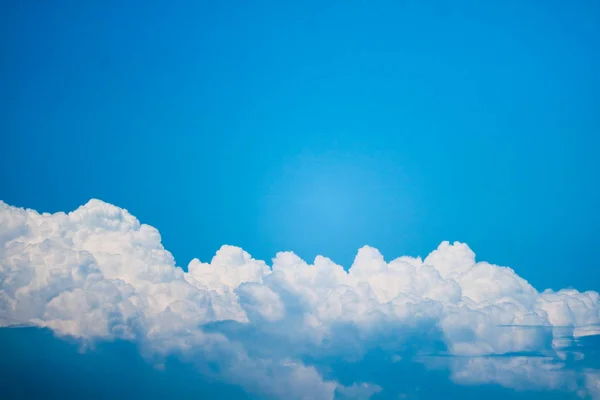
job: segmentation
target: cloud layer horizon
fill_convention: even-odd
[[[307,399],[368,398],[382,395],[389,389],[367,379],[341,383],[331,372],[326,360],[333,357],[355,364],[371,349],[383,350],[392,362],[412,362],[432,370],[447,368],[454,382],[461,385],[494,384],[517,390],[556,390],[582,397],[600,398],[600,373],[596,366],[576,363],[586,358],[584,338],[600,335],[600,295],[594,291],[580,292],[574,289],[539,291],[509,268],[476,261],[474,252],[465,244],[444,242],[425,258],[403,256],[387,262],[377,249],[367,246],[360,248],[349,270],[320,255],[310,264],[291,252],[279,252],[269,265],[236,246],[223,245],[208,264],[194,258],[185,270],[177,266],[171,253],[162,246],[159,230],[140,222],[126,210],[95,199],[71,212],[50,214],[14,207],[0,201],[0,327],[27,325],[48,328],[60,336],[74,337],[84,342],[123,340],[135,342],[149,361],[160,364],[160,359],[173,354],[196,365],[202,374],[243,387],[248,392],[262,397]]]

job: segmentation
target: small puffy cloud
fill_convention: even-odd
[[[162,246],[159,231],[140,222],[127,211],[95,199],[72,212],[49,214],[12,207],[0,201],[0,326],[31,325],[50,328],[59,335],[67,335],[86,341],[122,339],[137,342],[149,358],[175,354],[196,364],[203,373],[244,387],[247,391],[272,398],[368,398],[387,389],[374,383],[355,381],[349,384],[339,384],[323,360],[328,356],[355,361],[375,346],[389,352],[394,359],[436,367],[416,356],[424,351],[449,355],[452,380],[461,384],[492,383],[512,388],[542,387],[598,397],[598,374],[595,369],[571,370],[557,362],[576,352],[577,339],[600,334],[600,294],[571,289],[539,292],[511,269],[476,261],[474,252],[465,244],[444,242],[424,259],[405,256],[387,262],[377,248],[362,247],[348,270],[319,255],[311,265],[291,252],[278,253],[269,265],[235,246],[223,246],[208,264],[194,258],[186,271],[176,266],[173,256]],[[510,356],[534,353],[544,356],[538,358]]]

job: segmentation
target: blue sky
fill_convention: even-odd
[[[174,6],[130,2],[127,6],[103,2],[22,2],[3,5],[1,47],[6,56],[1,77],[3,142],[1,198],[9,203],[46,211],[71,210],[94,196],[128,209],[145,222],[157,227],[179,263],[185,265],[192,257],[209,258],[222,243],[236,244],[265,260],[284,248],[310,258],[322,253],[347,266],[359,245],[372,244],[390,255],[424,255],[443,240],[465,240],[483,259],[514,267],[537,287],[598,289],[599,276],[595,248],[597,238],[600,167],[596,154],[598,147],[600,70],[598,5],[585,1],[536,3],[516,1],[488,4],[466,1],[458,4],[401,2],[337,2],[284,5],[273,2],[215,6],[191,1]]]
[[[183,269],[195,257],[208,261],[224,243],[242,247],[257,259],[270,260],[278,251],[291,250],[309,262],[320,253],[349,268],[360,246],[375,246],[389,260],[402,255],[425,256],[445,240],[467,242],[479,260],[509,266],[538,289],[574,287],[580,290],[600,290],[600,266],[597,252],[600,194],[600,113],[600,6],[593,1],[508,1],[496,2],[335,1],[220,3],[182,1],[174,5],[158,2],[28,1],[4,3],[0,7],[0,133],[0,199],[11,205],[49,212],[73,210],[94,197],[123,208],[160,231],[163,243]]]

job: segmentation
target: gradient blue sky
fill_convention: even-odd
[[[600,138],[600,6],[594,1],[411,2],[399,1],[304,2],[294,5],[277,2],[228,3],[178,2],[176,7],[158,2],[26,1],[3,3],[0,14],[1,88],[0,198],[11,204],[47,211],[71,210],[94,196],[128,209],[138,218],[160,229],[165,244],[184,268],[194,256],[207,261],[222,243],[239,245],[258,258],[268,259],[280,250],[293,250],[308,260],[321,253],[348,267],[358,247],[369,243],[391,258],[402,254],[425,255],[443,240],[466,241],[482,259],[512,267],[537,287],[600,289],[600,267],[597,254],[600,194]]]
[[[571,287],[600,290],[600,262],[598,257],[600,186],[600,5],[595,1],[510,1],[402,1],[204,2],[88,1],[4,1],[0,7],[0,199],[10,204],[48,212],[72,210],[93,197],[118,205],[161,231],[164,245],[184,268],[194,256],[207,261],[223,243],[241,246],[257,258],[268,260],[281,250],[292,250],[308,261],[321,253],[348,267],[360,245],[376,246],[388,259],[405,254],[425,256],[443,240],[467,242],[481,260],[512,267],[538,289]]]

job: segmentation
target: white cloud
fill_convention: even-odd
[[[539,292],[509,268],[478,262],[467,244],[445,242],[425,258],[401,257],[387,263],[377,249],[366,246],[360,249],[349,271],[320,255],[310,265],[291,252],[278,253],[270,266],[239,248],[223,245],[209,264],[192,259],[186,272],[176,266],[172,255],[162,247],[159,231],[140,222],[125,210],[95,199],[71,213],[41,214],[0,203],[0,326],[31,324],[85,340],[122,339],[138,341],[150,354],[202,354],[204,371],[268,396],[330,399],[335,393],[364,398],[379,391],[376,386],[358,382],[347,387],[323,378],[315,368],[298,361],[304,351],[317,348],[348,355],[370,341],[393,333],[395,344],[404,343],[425,324],[433,324],[451,356],[476,356],[539,351],[550,357],[559,357],[563,346],[558,327],[573,326],[572,337],[597,334],[600,321],[600,299],[597,292],[579,292],[574,289]],[[597,372],[574,378],[575,372],[558,371],[549,377],[544,363],[530,363],[521,374],[519,360],[496,357],[454,363],[453,376],[457,382],[494,382],[509,387],[544,385],[582,391],[577,382],[586,382],[589,393],[598,394]],[[254,330],[258,338],[250,344],[220,330],[208,331],[206,326],[224,321],[232,321]],[[556,329],[509,329],[510,325],[548,326]],[[338,327],[350,326],[358,337],[349,346],[350,331]],[[218,372],[211,371],[211,362],[219,365]],[[276,347],[275,341],[287,344]]]

